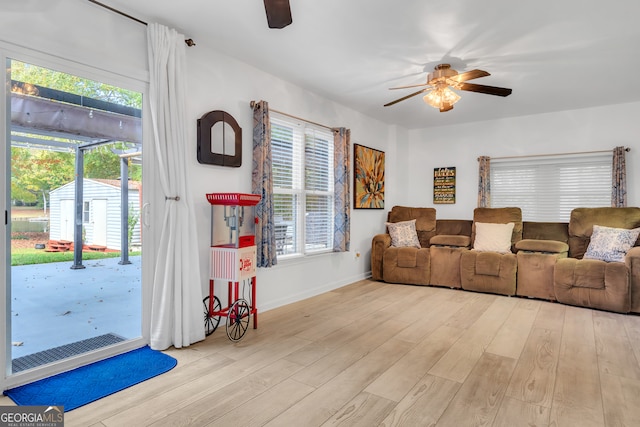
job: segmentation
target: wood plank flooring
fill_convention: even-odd
[[[529,299],[491,295],[441,288],[399,285],[364,280],[321,295],[260,314],[259,330],[250,329],[240,343],[229,342],[222,328],[202,342],[183,349],[171,349],[166,352],[178,359],[178,366],[170,372],[65,414],[66,426],[368,426],[640,426],[640,316],[616,314]],[[0,398],[0,405],[13,404],[5,397]]]

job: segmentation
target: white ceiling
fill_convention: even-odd
[[[640,70],[640,0],[545,0],[527,1],[501,0],[290,0],[294,24],[280,30],[268,28],[263,3],[259,0],[100,0],[106,4],[148,22],[159,22],[177,29],[203,47],[211,47],[376,119],[408,128],[420,128],[621,103],[640,101],[640,77],[634,74]],[[513,88],[513,94],[506,98],[461,91],[462,98],[452,111],[443,113],[425,104],[419,95],[387,108],[383,104],[417,90],[389,91],[389,87],[423,83],[434,66],[445,61],[461,72],[477,68],[490,72],[491,76],[471,81],[478,84]]]

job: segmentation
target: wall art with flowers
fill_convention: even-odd
[[[354,144],[354,208],[359,209],[384,209],[385,182],[385,152],[366,147],[358,144]]]

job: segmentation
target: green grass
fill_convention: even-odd
[[[74,255],[73,251],[63,252],[44,252],[43,250],[31,249],[12,249],[11,254],[11,265],[15,266],[35,264],[41,264],[57,262],[72,262],[74,259]],[[82,255],[82,260],[92,260],[108,258],[115,258],[120,257],[120,252],[89,252],[85,251]],[[141,255],[140,251],[135,252],[130,252],[130,256]]]

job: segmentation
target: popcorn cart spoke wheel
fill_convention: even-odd
[[[204,309],[204,316],[205,330],[206,336],[211,335],[217,328],[219,324],[220,320],[220,314],[212,314],[215,313],[220,313],[221,309],[221,305],[220,301],[217,296],[213,296],[213,302],[212,311],[209,311],[209,306],[210,296],[208,296],[203,299]]]
[[[238,299],[229,307],[226,326],[226,332],[229,339],[234,342],[237,342],[241,340],[248,329],[250,317],[250,307],[247,301],[243,299]]]

